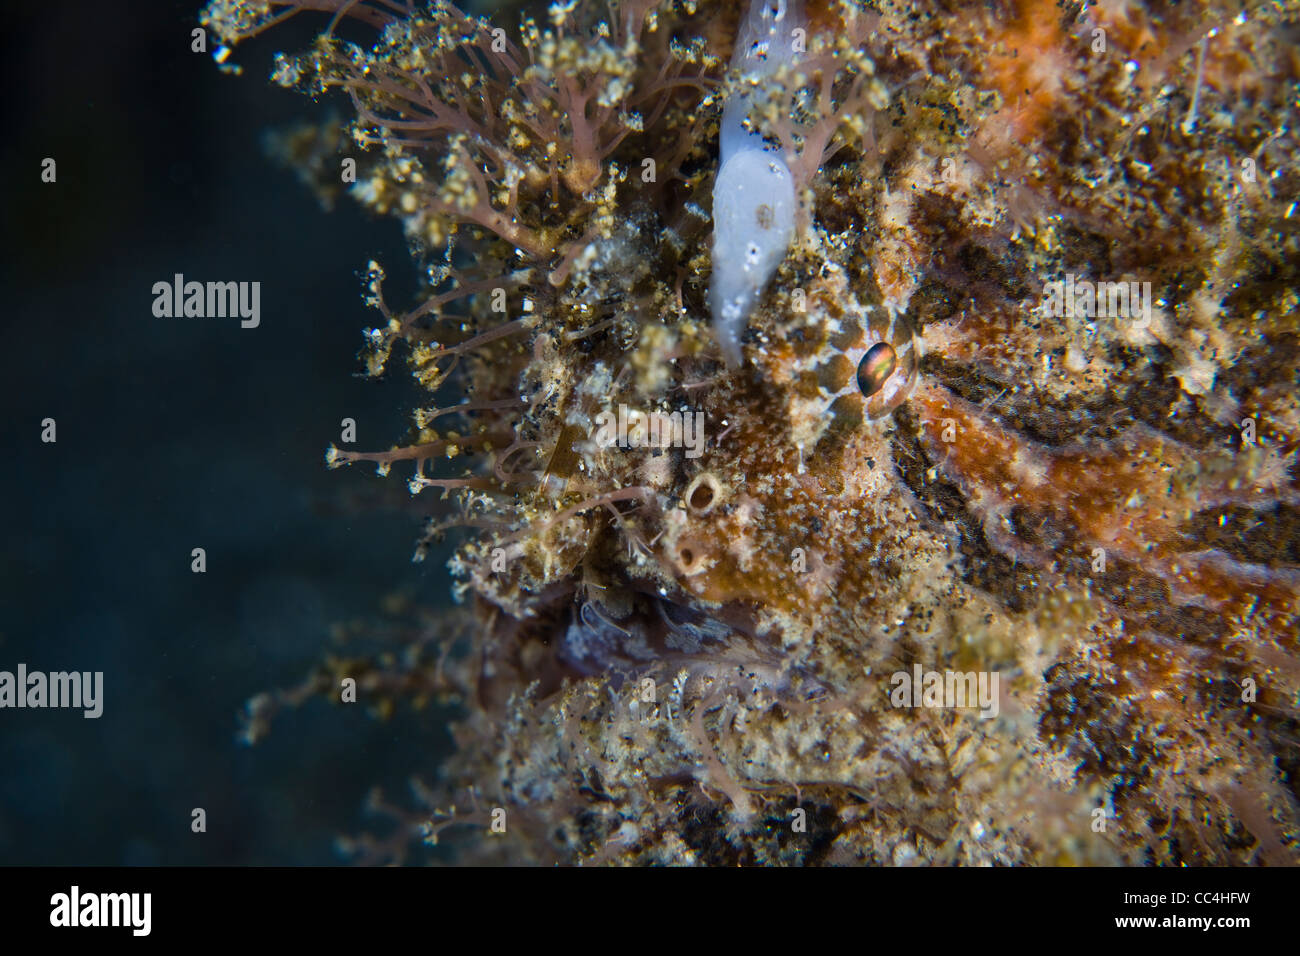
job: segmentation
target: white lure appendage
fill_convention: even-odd
[[[741,365],[740,336],[767,283],[785,256],[794,235],[795,199],[793,177],[777,152],[749,148],[736,153],[723,164],[715,180],[713,217],[714,225],[712,268],[709,298],[715,334],[729,366]]]
[[[780,150],[770,147],[759,133],[743,126],[752,101],[745,94],[733,94],[725,104],[721,123],[719,169],[714,183],[712,269],[709,300],[715,334],[727,363],[734,368],[742,363],[740,336],[767,283],[785,257],[795,233],[796,196],[794,179]],[[732,63],[757,81],[794,61],[794,32],[803,26],[802,9],[797,0],[752,0],[747,19],[742,23]]]

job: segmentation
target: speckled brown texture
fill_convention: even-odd
[[[818,11],[808,43],[840,72],[828,88],[853,104],[802,198],[812,215],[745,334],[746,366],[726,372],[706,320],[709,192],[727,34],[713,4],[630,4],[642,29],[613,32],[634,57],[558,41],[539,26],[517,63],[550,57],[531,85],[502,76],[492,93],[549,117],[551,159],[521,148],[519,190],[489,200],[463,177],[515,147],[511,123],[488,124],[486,147],[436,129],[416,148],[372,121],[357,131],[390,147],[369,154],[364,202],[402,217],[435,257],[453,230],[478,263],[443,272],[434,306],[390,318],[375,335],[374,373],[403,339],[420,380],[486,408],[454,433],[421,417],[413,450],[331,460],[419,461],[422,494],[453,493],[446,522],[474,529],[451,566],[473,621],[465,654],[441,665],[438,688],[466,705],[434,819],[469,859],[663,863],[1296,863],[1300,575],[1297,550],[1300,340],[1296,334],[1298,5],[1268,5],[1266,13],[1227,4],[882,4],[873,11]],[[572,77],[620,86],[655,121],[626,128],[599,168],[587,167],[549,94]],[[598,412],[619,408],[704,413],[708,445],[697,459],[680,449],[601,448],[592,439]],[[913,669],[999,672],[1000,714],[891,706],[890,674]],[[1045,284],[1070,273],[1082,280],[1150,282],[1151,321],[1044,314]],[[861,353],[886,338],[914,349],[906,388],[879,410],[850,387]],[[319,74],[344,83],[357,66],[325,43]],[[493,836],[463,797],[472,788],[476,805],[506,809],[507,833]],[[685,62],[671,60],[669,35],[703,38]],[[372,64],[412,75],[424,61],[404,47],[403,59]],[[600,30],[580,3],[563,35]],[[456,107],[456,87],[434,74],[431,96]],[[783,88],[820,90],[823,76],[794,73]],[[641,182],[642,159],[657,156],[661,180]],[[654,86],[660,72],[692,80],[668,91]],[[491,311],[493,286],[506,289],[507,314]],[[231,24],[229,3],[216,3],[214,22]],[[760,109],[759,125],[794,121]],[[601,129],[619,136],[617,110]]]

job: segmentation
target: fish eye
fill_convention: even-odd
[[[906,400],[917,378],[919,357],[914,327],[909,319],[903,315],[889,316],[878,309],[864,316],[862,327],[865,333],[864,352],[859,353],[854,349],[849,359],[857,358],[856,374],[853,381],[865,402],[864,410],[868,419],[877,420],[888,415]]]
[[[885,342],[877,342],[864,354],[857,368],[857,384],[864,397],[868,398],[880,391],[884,386],[888,379],[898,367],[898,357],[893,347]]]

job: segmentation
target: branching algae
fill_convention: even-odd
[[[368,298],[383,320],[367,333],[366,368],[378,377],[403,360],[430,396],[404,445],[368,453],[331,448],[331,466],[369,462],[404,475],[433,512],[422,548],[452,529],[464,538],[451,565],[464,614],[456,624],[424,625],[405,659],[329,662],[302,687],[252,702],[248,730],[255,737],[274,711],[353,676],[373,707],[440,695],[461,701],[456,753],[393,842],[354,843],[366,860],[397,857],[407,834],[453,840],[464,859],[607,863],[1296,863],[1300,588],[1300,333],[1297,328],[1298,4],[1057,4],[1031,0],[995,5],[682,0],[557,3],[532,15],[469,16],[447,3],[217,0],[202,15],[229,48],[296,13],[326,13],[314,48],[274,64],[277,83],[349,100],[353,117],[337,157],[303,156],[317,173],[354,161],[353,198],[402,221],[429,278],[414,307],[394,309],[372,262]]]

